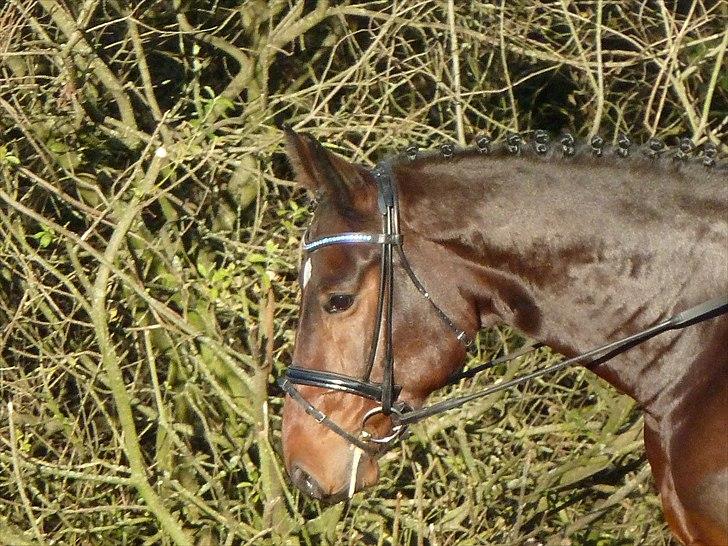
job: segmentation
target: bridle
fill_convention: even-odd
[[[473,341],[434,301],[411,267],[404,251],[398,218],[399,209],[392,159],[377,165],[372,172],[378,188],[378,206],[382,221],[382,232],[346,232],[322,237],[312,241],[304,240],[303,251],[309,254],[332,245],[373,245],[381,247],[378,303],[369,356],[362,379],[332,372],[309,369],[294,363],[277,381],[279,386],[314,419],[355,446],[372,455],[381,454],[406,435],[409,426],[428,417],[454,409],[474,400],[579,363],[597,364],[606,361],[631,348],[661,333],[689,326],[728,312],[728,296],[719,297],[682,312],[643,331],[577,356],[467,395],[452,398],[415,410],[404,402],[397,400],[402,387],[394,383],[394,349],[392,340],[394,251],[398,255],[399,263],[420,294],[430,303],[433,310],[467,349]],[[358,435],[345,429],[307,400],[295,386],[302,385],[353,394],[379,403],[364,415]],[[493,366],[520,357],[528,351],[538,349],[539,345],[486,362],[451,376],[445,385],[451,385]],[[391,434],[378,437],[365,430],[368,421],[378,415],[388,416],[392,422]],[[380,345],[383,325],[383,374],[381,383],[373,382],[371,376]]]
[[[458,341],[466,348],[473,342],[463,329],[458,328],[445,312],[433,301],[428,292],[411,267],[403,250],[401,233],[399,227],[399,209],[391,162],[382,162],[372,171],[378,190],[378,207],[381,217],[382,229],[381,233],[363,232],[348,232],[322,237],[313,241],[304,241],[303,251],[308,254],[333,245],[373,245],[381,247],[378,301],[368,360],[362,380],[341,374],[305,368],[294,363],[278,381],[279,386],[309,414],[320,423],[367,452],[378,451],[396,441],[406,433],[406,426],[394,424],[391,435],[376,437],[363,430],[367,422],[376,415],[392,416],[393,420],[400,421],[412,409],[405,403],[397,400],[402,387],[394,383],[394,361],[392,335],[394,254],[396,250],[401,265],[420,294],[428,301],[435,312],[453,333]],[[304,398],[294,385],[305,385],[354,394],[378,402],[378,406],[367,412],[363,418],[362,431],[357,437],[344,429]],[[378,354],[382,333],[384,337],[383,374],[381,383],[372,382],[371,374]]]

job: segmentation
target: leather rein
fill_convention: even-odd
[[[278,385],[314,419],[355,446],[372,455],[381,454],[406,435],[409,426],[432,416],[460,407],[469,402],[577,364],[596,364],[604,362],[661,333],[690,326],[728,312],[728,296],[716,298],[689,309],[635,334],[549,366],[491,386],[473,393],[448,399],[417,409],[397,399],[402,388],[394,383],[394,360],[392,336],[393,318],[393,255],[396,250],[401,265],[420,294],[429,301],[434,311],[467,349],[473,341],[434,301],[411,267],[403,250],[403,238],[399,229],[397,196],[392,160],[378,164],[372,172],[378,186],[378,205],[382,220],[381,233],[361,232],[346,232],[323,237],[309,242],[304,239],[303,250],[307,254],[334,245],[375,245],[381,247],[379,292],[370,352],[365,371],[361,379],[331,372],[310,369],[293,363],[277,381]],[[349,393],[375,401],[379,404],[364,415],[360,431],[356,434],[345,429],[308,401],[295,386],[302,385]],[[499,358],[485,362],[455,374],[448,380],[445,387],[498,364],[512,360],[538,348],[541,343]],[[365,430],[367,422],[373,417],[381,414],[391,418],[392,430],[387,436],[378,437]],[[380,343],[383,328],[384,337],[383,376],[381,383],[372,382],[371,376]]]

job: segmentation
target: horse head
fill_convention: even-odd
[[[287,131],[288,153],[300,184],[318,195],[318,205],[306,236],[299,278],[302,294],[299,322],[293,356],[297,382],[291,370],[288,377],[296,386],[287,385],[288,396],[284,404],[282,434],[285,465],[293,482],[312,498],[335,501],[378,482],[378,457],[382,451],[376,439],[397,439],[397,408],[420,406],[430,392],[441,386],[462,361],[465,349],[447,322],[435,319],[434,302],[447,296],[439,286],[431,286],[435,293],[424,295],[407,274],[402,253],[389,253],[389,264],[384,264],[386,252],[380,186],[375,173],[331,154],[311,137]],[[438,259],[432,246],[403,226],[397,237],[405,237],[409,246],[415,247],[422,263]],[[391,408],[380,399],[387,396],[387,374],[391,370]]]

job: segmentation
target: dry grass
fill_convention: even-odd
[[[498,396],[417,427],[415,436],[384,459],[382,485],[344,506],[323,507],[288,489],[278,458],[280,400],[266,396],[271,376],[288,363],[297,309],[295,270],[299,237],[310,213],[305,195],[291,185],[277,126],[282,120],[313,133],[342,155],[367,164],[411,141],[424,147],[450,140],[462,144],[474,133],[540,128],[613,138],[622,130],[642,141],[653,136],[725,143],[728,124],[726,7],[719,2],[500,2],[466,2],[180,1],[50,0],[11,0],[0,4],[0,470],[0,544],[321,544],[526,544],[528,538],[550,544],[670,544],[644,459],[638,416],[630,402],[581,369]],[[480,357],[521,343],[510,331],[493,331],[480,337]],[[516,371],[496,369],[490,378]]]

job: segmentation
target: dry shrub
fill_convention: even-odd
[[[614,138],[622,130],[643,141],[650,137],[725,142],[728,102],[726,8],[721,2],[464,2],[424,0],[417,2],[238,1],[8,0],[0,10],[0,543],[127,544],[379,543],[384,544],[523,544],[529,539],[557,544],[666,544],[670,541],[649,481],[634,405],[583,370],[535,383],[417,427],[415,436],[384,460],[384,481],[374,492],[355,496],[346,506],[323,507],[290,490],[277,457],[280,404],[269,379],[289,361],[296,314],[297,245],[310,213],[306,196],[292,186],[281,148],[281,121],[311,132],[343,156],[368,164],[412,141],[425,148],[448,140],[463,145],[477,132],[542,129]],[[476,356],[485,356],[521,341],[506,329],[482,334]],[[554,357],[546,352],[521,360],[518,366],[542,365]],[[495,371],[486,381],[515,371],[513,367]]]

